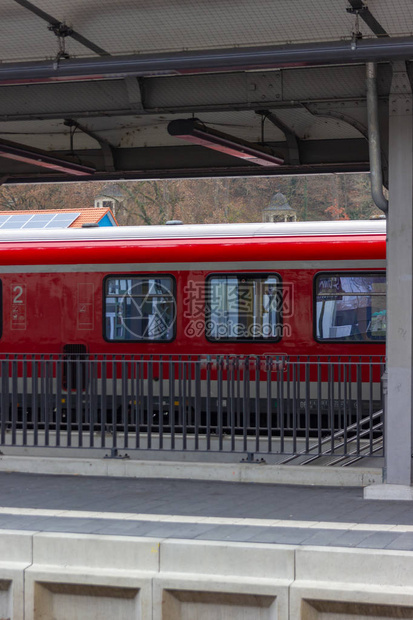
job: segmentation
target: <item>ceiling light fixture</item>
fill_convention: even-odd
[[[76,176],[84,176],[93,174],[95,171],[93,168],[74,163],[58,158],[49,155],[45,153],[24,148],[17,145],[7,144],[0,143],[0,157],[11,159],[33,165]]]
[[[225,133],[220,132],[206,126],[197,119],[184,119],[171,121],[168,125],[168,133],[171,135],[193,143],[199,145],[242,159],[250,163],[268,167],[275,166],[279,166],[285,163],[283,159],[273,154],[271,150],[243,140]]]

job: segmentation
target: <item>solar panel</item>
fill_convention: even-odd
[[[51,215],[50,213],[38,213],[31,216],[30,222],[37,221],[42,221],[42,222],[51,220],[50,219]]]
[[[69,214],[65,213],[66,214],[56,214],[56,216],[43,227],[46,228],[64,228],[68,227],[72,224],[75,219],[80,216],[80,213],[73,213]]]
[[[28,214],[13,214],[6,220],[0,226],[1,229],[18,229],[22,228],[27,221],[32,217]]]
[[[55,220],[61,220],[72,219],[77,216],[81,214],[80,213],[76,213],[78,214],[63,212],[65,213],[56,213],[54,219]]]
[[[38,214],[32,215],[32,217],[25,223],[23,227],[24,229],[31,228],[43,228],[50,220],[50,216],[54,214],[46,213],[40,213]]]
[[[80,215],[80,213],[56,213],[17,214],[3,215],[0,216],[0,229],[4,229],[53,228],[68,228]]]

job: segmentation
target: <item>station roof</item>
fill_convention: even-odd
[[[128,0],[0,0],[1,15],[0,35],[0,182],[63,180],[273,174],[368,170],[365,61],[378,61],[379,109],[385,136],[392,61],[409,61],[413,56],[413,3],[407,0],[335,0],[223,0],[219,2],[191,0],[154,0],[147,4]],[[238,145],[240,139],[254,145],[264,162]],[[205,141],[220,142],[220,151],[205,147]],[[173,121],[189,121],[189,125],[168,125]],[[232,141],[243,156],[234,156]]]

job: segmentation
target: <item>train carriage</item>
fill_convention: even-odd
[[[136,424],[181,428],[184,414],[192,420],[190,427],[206,428],[211,421],[245,430],[251,427],[288,431],[293,415],[299,428],[313,424],[334,428],[344,403],[349,406],[348,422],[367,408],[370,412],[379,406],[382,360],[385,350],[386,313],[385,292],[385,221],[343,221],[266,224],[205,225],[0,231],[0,255],[2,416],[14,420],[44,421],[48,398],[53,406],[49,421],[82,415],[82,423],[117,421],[122,425]],[[345,374],[346,394],[339,392]]]

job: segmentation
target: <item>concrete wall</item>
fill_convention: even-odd
[[[0,455],[0,471],[60,475],[99,476],[138,478],[161,478],[203,480],[217,480],[227,482],[235,482],[304,485],[356,487],[362,487],[382,483],[383,473],[381,467],[338,467],[263,465],[240,463],[216,463],[119,459],[87,458],[65,458],[61,456],[63,448],[58,448],[55,457]]]
[[[362,549],[309,547],[125,537],[7,531],[0,531],[0,618],[18,620],[107,620],[115,618],[127,620],[349,620],[366,617],[370,620],[389,618],[413,618],[413,554],[408,552]]]

